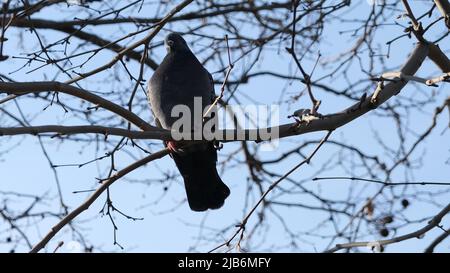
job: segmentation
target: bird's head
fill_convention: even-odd
[[[189,51],[189,48],[186,42],[179,33],[171,33],[167,35],[164,42],[165,42],[165,46],[168,52],[187,51]]]

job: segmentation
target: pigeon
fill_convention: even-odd
[[[148,85],[147,94],[156,125],[161,128],[170,130],[178,118],[171,116],[172,108],[177,105],[185,105],[189,108],[194,127],[197,125],[194,119],[194,97],[201,98],[202,110],[213,102],[215,97],[213,80],[210,74],[197,59],[181,35],[177,33],[171,33],[165,37],[164,43],[167,50],[167,54],[150,79]],[[166,146],[171,150],[171,156],[183,178],[188,202],[192,211],[205,211],[209,209],[217,209],[223,206],[225,200],[230,194],[230,190],[221,179],[216,169],[217,157],[217,149],[213,142],[201,142],[190,145],[186,148],[180,147],[176,141],[166,141]],[[201,123],[205,122],[202,118]]]

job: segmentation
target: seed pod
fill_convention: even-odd
[[[389,235],[389,230],[386,228],[384,228],[379,231],[379,232],[381,236],[386,237]]]
[[[407,208],[409,205],[410,204],[408,200],[407,199],[403,199],[401,202],[401,203],[403,207],[403,208]]]

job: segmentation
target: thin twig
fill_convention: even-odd
[[[110,186],[116,181],[133,171],[142,166],[152,161],[163,157],[170,153],[168,149],[163,149],[144,158],[135,162],[130,165],[119,171],[108,179],[102,182],[101,186],[83,203],[78,207],[66,216],[59,222],[54,226],[51,229],[46,236],[33,247],[30,251],[30,253],[37,253],[65,226],[80,214],[84,211],[88,209],[93,202],[98,199],[101,194]]]
[[[446,182],[431,182],[427,181],[413,182],[386,182],[379,180],[354,177],[317,177],[312,179],[313,181],[326,180],[344,180],[361,181],[374,183],[381,184],[387,186],[409,185],[426,185],[445,186],[450,186],[450,183]]]
[[[244,237],[244,233],[247,222],[259,206],[263,202],[268,194],[280,183],[297,169],[305,164],[309,164],[311,160],[318,151],[328,139],[332,133],[330,130],[326,135],[320,142],[310,155],[298,164],[291,169],[281,177],[270,185],[268,189],[264,192],[258,201],[243,219],[240,224],[235,227],[239,227],[231,238],[224,243],[220,245],[209,251],[212,252],[224,246],[229,246],[232,240],[240,233],[240,237],[237,245],[239,246]]]
[[[229,77],[234,66],[233,62],[231,60],[231,56],[229,44],[228,39],[228,35],[225,35],[225,39],[227,47],[228,61],[228,66],[225,77],[220,89],[220,94],[209,107],[203,116],[204,118],[207,116],[223,97],[224,96],[225,88],[226,85]]]
[[[330,253],[338,251],[344,249],[348,249],[358,247],[368,247],[377,245],[382,246],[391,244],[407,240],[414,238],[420,238],[426,233],[432,229],[438,226],[444,216],[446,216],[450,211],[450,203],[445,208],[438,213],[426,226],[414,232],[409,233],[401,236],[390,239],[371,242],[367,241],[363,242],[354,242],[342,244],[338,244],[333,248],[332,248],[324,252]]]

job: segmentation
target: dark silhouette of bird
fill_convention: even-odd
[[[191,51],[182,36],[176,33],[171,33],[164,38],[167,54],[162,62],[156,70],[149,81],[148,88],[148,96],[152,111],[155,118],[156,125],[165,129],[171,129],[173,124],[179,118],[171,116],[172,108],[177,105],[186,105],[191,113],[191,119],[194,126],[198,125],[199,120],[194,118],[194,97],[202,98],[202,110],[213,102],[214,96],[214,85],[210,74]],[[215,145],[211,142],[202,142],[180,148],[177,142],[167,140],[166,145],[171,151],[171,156],[183,178],[189,206],[194,211],[204,211],[208,209],[218,209],[223,205],[230,192],[229,188],[223,183],[216,169],[217,157],[217,151]],[[206,122],[201,118],[200,123]]]

